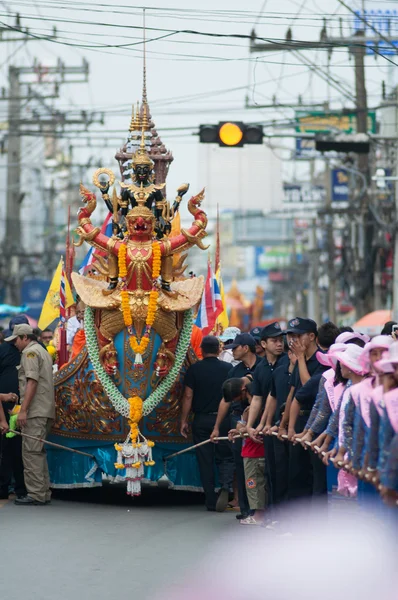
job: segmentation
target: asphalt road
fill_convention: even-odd
[[[140,499],[131,499],[125,495],[125,490],[112,488],[57,493],[51,505],[42,507],[27,507],[15,506],[12,500],[0,503],[0,584],[1,596],[10,600],[55,600],[92,600],[127,597],[144,599],[159,595],[164,598],[171,597],[171,588],[179,587],[180,583],[199,563],[211,545],[239,527],[234,513],[208,513],[203,506],[203,497],[198,494],[152,489],[146,490]]]

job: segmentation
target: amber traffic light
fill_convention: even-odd
[[[216,125],[200,125],[199,131],[200,143],[217,143],[221,146],[228,147],[241,147],[246,144],[262,144],[263,140],[263,129],[262,125],[254,124],[246,124],[242,122],[221,122]]]

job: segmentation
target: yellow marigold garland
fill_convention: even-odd
[[[153,257],[152,272],[153,287],[149,294],[149,298],[145,332],[139,343],[136,337],[129,330],[130,336],[129,343],[135,355],[142,355],[147,349],[150,340],[149,336],[152,325],[153,326],[156,316],[157,304],[159,296],[159,292],[156,286],[156,282],[160,275],[161,269],[161,251],[159,242],[153,242],[152,247]],[[122,243],[119,248],[118,255],[119,276],[125,281],[121,293],[121,305],[124,322],[127,328],[131,329],[133,322],[129,302],[129,296],[126,279],[127,275],[127,249],[126,244]]]

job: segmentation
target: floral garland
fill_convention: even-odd
[[[95,324],[94,312],[90,307],[86,307],[84,321],[84,325],[88,354],[96,375],[98,379],[108,396],[115,410],[126,418],[130,418],[130,403],[118,389],[112,378],[105,370],[99,358],[99,350]],[[164,397],[171,389],[180,371],[189,348],[193,326],[193,317],[191,309],[184,312],[183,325],[179,337],[175,354],[175,362],[169,372],[157,387],[143,403],[142,410],[143,417],[150,414],[158,405]]]
[[[94,310],[86,306],[84,324],[88,354],[96,375],[116,411],[127,418],[130,426],[130,434],[123,444],[114,444],[117,452],[116,469],[125,470],[125,478],[127,482],[127,493],[131,495],[139,495],[141,490],[141,481],[144,474],[144,466],[151,466],[155,464],[152,458],[152,450],[154,442],[146,439],[139,431],[138,424],[142,417],[147,415],[154,410],[164,397],[171,389],[180,371],[184,361],[190,344],[193,326],[192,310],[185,311],[182,329],[180,333],[175,355],[175,362],[170,371],[145,401],[137,396],[126,399],[106,371],[100,361],[98,343],[95,326]]]
[[[129,302],[129,295],[127,287],[127,248],[125,243],[122,243],[118,252],[118,257],[119,275],[122,279],[121,302],[121,306],[125,325],[127,328],[130,336],[129,340],[131,348],[136,355],[136,363],[142,364],[141,356],[146,350],[149,344],[150,338],[150,332],[155,320],[159,293],[157,282],[161,272],[161,251],[159,242],[153,242],[152,247],[153,256],[152,271],[152,288],[150,292],[149,299],[145,331],[139,344],[136,337],[133,333],[132,324],[132,317]]]

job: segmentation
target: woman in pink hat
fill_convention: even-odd
[[[358,392],[354,426],[352,454],[352,467],[354,474],[361,474],[361,480],[364,476],[368,461],[366,450],[366,446],[369,435],[371,420],[370,412],[375,389],[381,382],[384,376],[375,366],[385,352],[386,352],[393,341],[390,336],[381,335],[376,337],[366,345],[360,359],[360,361],[365,371],[369,372],[370,376],[364,380]],[[368,485],[365,480],[359,484],[358,491],[359,501],[363,493],[374,492],[374,488]]]

